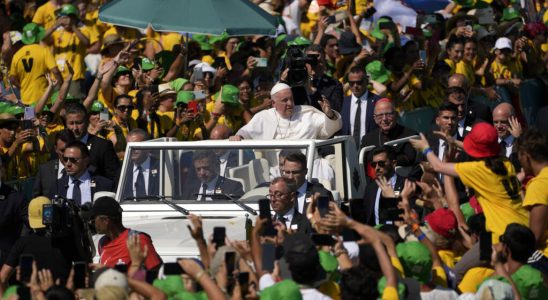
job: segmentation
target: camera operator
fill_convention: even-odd
[[[344,98],[343,88],[341,83],[325,73],[326,69],[325,57],[321,46],[314,44],[307,47],[305,51],[305,56],[307,59],[306,67],[308,72],[309,79],[309,83],[307,87],[310,103],[307,103],[319,109],[322,109],[317,102],[322,100],[322,96],[326,97],[330,103],[333,110],[340,112],[342,107],[343,98]]]
[[[8,282],[15,269],[19,264],[19,259],[21,254],[29,254],[33,256],[39,270],[46,269],[50,269],[54,280],[59,279],[64,283],[67,279],[72,263],[71,259],[63,253],[69,253],[71,249],[62,250],[63,246],[56,243],[52,243],[52,239],[47,233],[46,225],[43,224],[43,205],[51,205],[51,201],[46,197],[41,196],[36,198],[31,201],[28,207],[28,221],[32,231],[29,235],[21,237],[12,248],[5,262],[0,271],[0,285],[5,286]]]

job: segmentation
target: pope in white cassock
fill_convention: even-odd
[[[328,100],[320,101],[321,111],[309,105],[295,105],[290,85],[282,83],[278,83],[271,89],[271,97],[273,101],[273,108],[262,111],[253,116],[250,122],[241,128],[230,140],[237,141],[243,139],[258,139],[262,140],[277,139],[286,139],[290,140],[307,139],[328,139],[341,129],[342,125],[341,117],[339,113],[331,109]]]

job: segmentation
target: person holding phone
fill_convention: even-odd
[[[200,105],[194,93],[190,91],[179,91],[177,94],[177,99],[175,102],[176,109],[174,122],[173,126],[166,134],[167,137],[175,137],[180,141],[192,141],[204,139],[204,132],[206,132]]]
[[[275,220],[281,222],[289,231],[289,229],[307,234],[312,232],[311,224],[305,216],[295,209],[295,204],[297,200],[296,193],[296,186],[294,181],[290,179],[282,177],[278,177],[270,182],[268,198],[270,201],[272,209],[275,213]]]

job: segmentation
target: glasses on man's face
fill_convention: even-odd
[[[65,163],[69,162],[74,163],[74,164],[80,162],[82,158],[69,157],[63,156],[62,158]]]
[[[268,194],[267,193],[266,198],[270,200],[274,199],[278,199],[282,198],[288,194],[289,193],[276,192],[272,194]]]
[[[283,174],[286,175],[296,175],[301,173],[305,170],[283,170]]]
[[[348,81],[349,86],[358,85],[363,85],[364,81],[365,80],[360,80],[358,81]]]
[[[495,121],[494,119],[493,124],[494,125],[496,126],[499,125],[509,126],[509,121],[507,120],[497,120]]]
[[[388,113],[384,113],[374,114],[374,118],[381,119],[386,118],[390,118],[394,117],[394,112],[386,112]]]
[[[385,167],[386,163],[386,161],[373,161],[372,160],[371,165],[373,168],[377,167],[377,165],[382,168],[383,167]]]
[[[130,105],[119,105],[121,106],[117,106],[117,109],[121,111],[127,111],[125,110],[132,111],[134,108],[134,106]]]

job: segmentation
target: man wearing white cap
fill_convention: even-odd
[[[273,102],[273,108],[259,112],[253,117],[249,123],[241,128],[230,140],[237,141],[244,139],[327,139],[339,131],[342,125],[341,117],[339,113],[331,109],[329,102],[327,100],[319,101],[322,111],[307,105],[299,105],[295,106],[292,92],[290,86],[284,83],[278,83],[271,89],[271,95]]]

